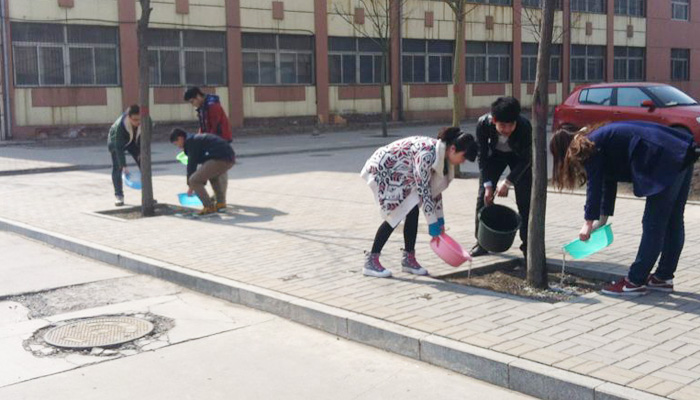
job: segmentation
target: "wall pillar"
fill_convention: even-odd
[[[567,98],[571,90],[570,72],[571,68],[570,66],[571,46],[571,32],[572,28],[571,21],[571,9],[570,0],[563,0],[563,20],[562,55],[562,87],[563,99]]]
[[[521,83],[522,79],[521,72],[522,61],[521,57],[522,53],[522,0],[513,0],[513,53],[513,71],[512,78],[513,90],[512,88],[513,97],[520,99],[521,95]]]
[[[401,57],[401,40],[400,36],[401,14],[401,1],[397,0],[391,0],[390,9],[390,73],[391,83],[391,119],[395,121],[399,120],[401,115],[399,106],[401,102],[401,71],[400,67]]]
[[[328,2],[325,0],[315,0],[314,8],[315,16],[315,64],[316,98],[318,123],[323,124],[329,123],[329,75],[328,52]]]
[[[240,0],[226,0],[226,14],[227,62],[228,90],[229,118],[232,128],[239,128],[243,126],[244,117],[243,100],[243,83],[242,60],[242,40],[241,35]]]
[[[606,38],[606,67],[605,76],[607,82],[614,82],[614,26],[615,14],[614,1],[609,0],[607,3],[607,15]]]
[[[119,0],[118,5],[119,29],[119,47],[121,71],[122,105],[124,109],[132,104],[138,104],[139,98],[138,48],[138,44],[136,12],[136,2],[132,0]]]
[[[7,47],[4,50],[7,55],[7,61],[8,71],[1,71],[8,76],[7,83],[7,87],[5,87],[4,75],[2,78],[3,92],[4,97],[7,92],[7,97],[3,99],[3,102],[9,98],[9,104],[5,104],[5,108],[2,113],[8,112],[5,116],[5,126],[9,131],[5,133],[6,135],[5,139],[11,139],[13,136],[13,132],[16,132],[16,109],[14,101],[15,97],[14,76],[14,70],[11,33],[10,24],[9,5],[9,1],[6,0],[4,10],[6,34],[7,43],[2,44]],[[5,67],[0,64],[0,71]]]

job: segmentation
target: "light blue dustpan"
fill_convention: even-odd
[[[563,247],[564,251],[570,255],[574,259],[581,259],[589,256],[609,246],[613,241],[613,233],[611,228],[611,224],[607,224],[592,232],[590,239],[587,241],[582,241],[579,239],[572,241]]]
[[[201,207],[204,205],[196,194],[189,196],[188,197],[187,193],[181,193],[179,194],[178,195],[179,202],[182,206],[189,207]]]
[[[124,183],[129,187],[138,190],[142,189],[142,184],[140,171],[134,171],[127,174],[122,173],[122,178]]]

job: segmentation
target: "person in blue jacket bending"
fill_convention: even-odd
[[[579,235],[581,240],[588,240],[593,230],[605,224],[608,217],[613,215],[618,182],[632,182],[635,196],[647,198],[642,224],[642,239],[636,258],[631,266],[627,277],[604,287],[602,293],[617,296],[638,296],[646,293],[647,289],[665,292],[673,292],[673,279],[684,244],[684,210],[688,197],[694,162],[697,158],[696,147],[691,135],[659,124],[644,122],[617,122],[584,128],[576,132],[560,130],[553,135],[550,146],[554,161],[553,182],[559,190],[572,189],[579,185],[587,184],[586,201],[584,210],[585,221]],[[654,274],[649,274],[660,255],[660,260]]]

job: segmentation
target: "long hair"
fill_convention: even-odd
[[[559,191],[565,190],[572,190],[587,183],[587,175],[585,169],[585,162],[596,153],[596,149],[595,145],[587,136],[597,129],[607,124],[607,122],[603,122],[585,127],[577,131],[570,126],[559,130],[553,136],[550,142],[550,151],[553,156],[553,182],[555,186]]]

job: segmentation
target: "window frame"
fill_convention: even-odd
[[[536,74],[537,54],[525,54],[524,48],[525,46],[534,45],[537,50],[538,50],[539,43],[521,42],[521,82],[526,83],[534,83],[536,78]],[[561,50],[563,45],[555,43],[552,45],[558,47],[558,53],[550,53],[550,70],[548,76],[548,83],[557,83],[562,82],[562,57]],[[523,69],[526,65],[526,62],[531,62],[533,58],[535,62],[535,75],[531,80],[528,76],[526,79]],[[553,79],[552,69],[553,65],[552,60],[558,60],[557,71],[557,77]],[[528,64],[527,68],[529,69],[532,66]]]
[[[11,43],[12,53],[13,83],[15,87],[22,88],[53,87],[121,87],[121,70],[119,48],[120,50],[119,36],[115,35],[116,43],[75,43],[69,41],[68,26],[83,27],[93,27],[92,25],[50,24],[60,26],[63,34],[62,40],[57,42],[23,41],[13,39]],[[73,83],[70,54],[70,49],[90,49],[92,65],[92,83]],[[37,84],[18,83],[18,69],[16,63],[17,57],[16,48],[33,49],[36,56],[37,78]],[[63,83],[45,83],[44,60],[41,49],[45,48],[61,49]],[[96,49],[105,49],[112,50],[114,54],[116,81],[112,83],[98,83]],[[14,22],[18,24],[37,24],[32,22]],[[117,29],[111,25],[105,28]]]
[[[449,40],[415,39],[410,39],[404,38],[402,41],[402,48],[404,44],[404,40],[421,41],[423,45],[423,52],[406,51],[402,51],[402,68],[401,72],[402,82],[406,84],[447,84],[454,82],[454,52],[455,40]],[[423,81],[418,81],[413,79],[415,75],[413,72],[413,61],[411,61],[411,80],[407,80],[404,75],[404,70],[403,66],[407,65],[406,58],[413,60],[414,57],[423,57],[423,68],[424,74]],[[430,80],[430,57],[439,57],[440,80],[435,81]],[[446,52],[430,51],[430,42],[449,42],[452,47],[452,52]],[[449,57],[451,66],[449,79],[445,79],[443,75],[443,65],[445,57]]]
[[[678,21],[689,21],[690,19],[691,12],[690,10],[691,4],[690,0],[671,0],[671,20]],[[685,18],[676,18],[675,13],[676,9],[685,9]]]
[[[505,6],[507,7],[512,6],[513,0],[469,0],[466,2],[470,3],[485,4],[499,6]]]
[[[372,39],[368,38],[348,37],[334,37],[339,38],[352,39],[354,43],[354,50],[331,50],[330,45],[331,37],[329,37],[329,47],[328,51],[329,63],[329,84],[332,86],[368,86],[387,85],[389,82],[389,70],[387,62],[384,58],[385,55],[383,51],[376,51],[360,50],[360,41],[363,39],[373,41],[381,41],[380,37]],[[345,56],[352,56],[354,59],[355,70],[353,82],[348,83],[343,81],[345,76],[343,58]],[[362,82],[361,70],[362,66],[362,56],[367,57],[372,57],[372,82]],[[341,57],[340,68],[340,82],[331,82],[332,78],[330,72],[330,57],[337,56]],[[379,77],[377,77],[376,63],[379,56],[379,68],[383,67],[380,63],[384,62],[384,78],[381,77],[381,71]]]
[[[178,46],[170,45],[147,45],[147,51],[149,54],[149,74],[152,67],[150,57],[151,52],[157,52],[157,62],[155,66],[155,70],[157,75],[157,83],[151,78],[149,82],[149,87],[179,87],[194,86],[223,87],[228,86],[227,53],[227,49],[225,33],[218,31],[196,30],[172,29],[163,29],[163,31],[170,31],[177,32],[179,44]],[[185,32],[188,31],[214,33],[223,35],[224,41],[224,47],[202,47],[185,45]],[[178,69],[179,83],[162,83],[162,79],[161,52],[178,52]],[[187,64],[186,53],[191,52],[203,53],[203,70],[204,82],[189,82],[187,79]],[[220,53],[222,56],[222,63],[223,81],[218,83],[209,82],[208,77],[209,73],[208,68],[209,64],[207,60],[209,53]],[[162,30],[160,29],[150,28],[156,30]]]
[[[613,65],[613,81],[618,82],[625,82],[644,81],[646,78],[646,47],[624,46],[615,46]],[[631,63],[641,61],[641,77],[637,78],[630,78],[630,67]],[[621,79],[616,76],[617,68],[617,61],[621,61],[625,63],[625,78]],[[641,49],[642,53],[642,56],[629,56],[630,49]],[[623,56],[617,56],[616,51],[624,49],[626,54]]]
[[[613,1],[611,0],[571,0],[571,12],[587,13],[598,14],[607,14],[607,1]],[[599,10],[592,10],[594,4],[599,3],[597,2],[602,2],[601,9]],[[578,2],[582,2],[584,5],[584,9],[577,9]]]
[[[315,53],[313,43],[309,50],[289,49],[280,48],[280,38],[283,36],[298,36],[311,39],[311,36],[303,35],[287,35],[264,33],[255,33],[253,34],[274,36],[275,45],[275,49],[266,48],[242,47],[241,58],[246,54],[257,54],[257,83],[246,83],[244,78],[243,85],[246,86],[311,86],[315,85]],[[274,54],[275,64],[275,83],[261,83],[261,71],[260,54]],[[282,78],[281,59],[283,54],[291,54],[295,55],[295,78],[296,82],[292,83],[282,82]],[[298,55],[302,54],[310,56],[310,63],[311,69],[309,82],[298,82]],[[245,77],[245,71],[242,65],[243,74]]]
[[[513,42],[499,42],[477,41],[467,41],[465,44],[465,80],[467,84],[496,83],[512,83],[513,69]],[[499,78],[501,73],[500,64],[500,60],[505,58],[508,59],[508,66],[507,77],[504,79],[490,80],[489,73],[489,67],[491,58],[497,58],[499,61]],[[481,81],[476,79],[470,80],[468,64],[470,58],[478,59],[476,58],[484,58],[484,66],[485,80]],[[493,54],[489,51],[491,46],[496,44],[504,44],[508,45],[509,51],[508,55],[500,54],[497,53]],[[469,43],[481,44],[485,44],[485,53],[469,53],[468,51]]]
[[[522,0],[522,8],[541,9],[542,7],[542,0],[529,0],[537,2],[537,5],[528,3],[528,0]],[[555,6],[555,10],[562,10],[563,8],[563,0],[556,0]]]
[[[606,74],[606,55],[605,46],[572,44],[570,54],[571,65],[570,66],[570,81],[579,83],[597,82],[601,82],[605,80]],[[589,62],[593,60],[597,60],[602,61],[602,69],[600,79],[595,79],[590,77]],[[574,77],[574,73],[573,69],[575,64],[575,60],[584,59],[584,74],[585,76],[583,80]],[[602,48],[602,56],[590,56],[589,51],[592,47]],[[579,46],[584,47],[586,51],[586,55],[583,56],[579,55],[575,55],[573,50],[575,46]]]
[[[690,81],[690,68],[691,54],[690,49],[672,48],[670,58],[671,67],[670,76],[671,81],[680,82],[685,82]],[[673,75],[675,70],[674,64],[679,62],[685,64],[684,69],[684,76],[680,79]],[[674,51],[682,51],[685,53],[683,58],[675,56],[674,58]]]
[[[645,18],[647,10],[647,0],[614,0],[614,14],[641,18]],[[641,12],[640,14],[636,14],[631,12],[633,2],[637,2],[640,6]],[[626,2],[623,8],[619,2],[624,1]]]

